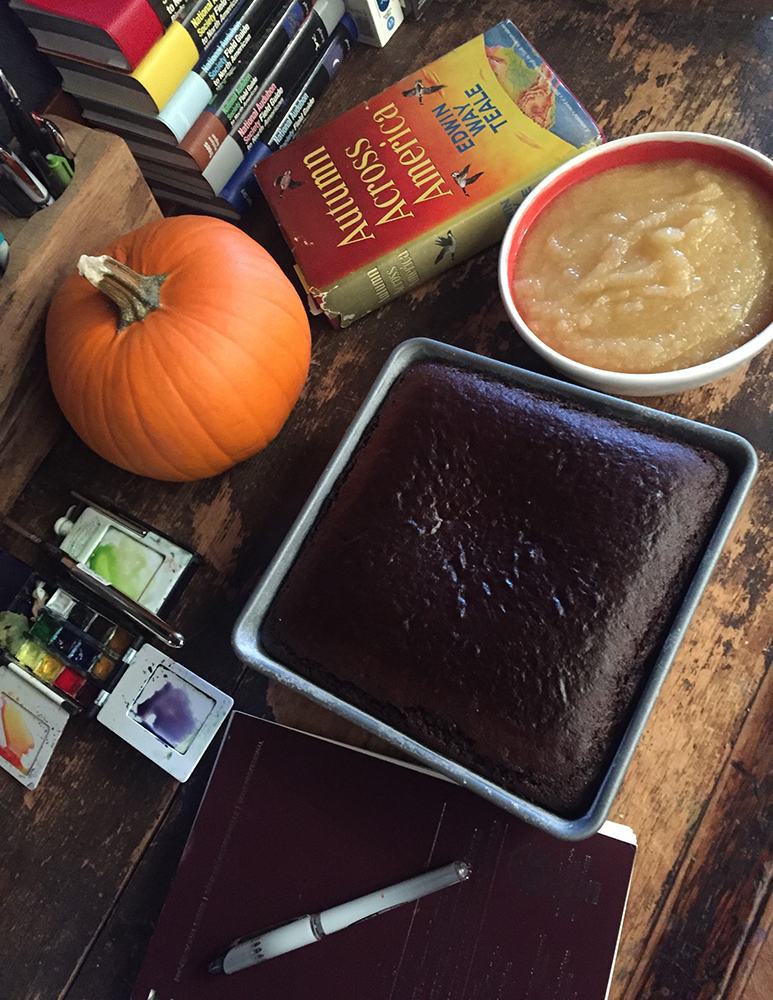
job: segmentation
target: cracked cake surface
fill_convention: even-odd
[[[569,818],[586,811],[611,759],[639,689],[714,522],[728,478],[727,466],[714,454],[589,411],[550,395],[519,388],[441,362],[423,361],[412,364],[393,385],[298,554],[268,612],[260,637],[269,654],[314,682],[442,754],[528,800]]]

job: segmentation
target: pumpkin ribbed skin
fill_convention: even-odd
[[[270,255],[251,238],[227,222],[208,217],[180,216],[153,222],[114,242],[105,253],[144,275],[167,275],[160,289],[160,308],[120,331],[116,306],[78,273],[72,274],[54,296],[47,318],[46,345],[51,385],[62,410],[78,435],[103,458],[136,474],[163,480],[184,481],[213,476],[260,451],[277,435],[297,400],[307,376],[310,358],[310,331],[306,311],[293,286]]]

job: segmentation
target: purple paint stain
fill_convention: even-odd
[[[196,730],[198,723],[191,709],[190,700],[186,692],[167,681],[164,685],[136,707],[135,711],[147,728],[172,746],[179,745]]]

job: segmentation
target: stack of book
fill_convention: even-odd
[[[252,168],[269,153],[292,140],[358,35],[342,0],[103,0],[11,0],[10,4],[62,75],[65,89],[78,100],[90,125],[119,134],[128,144],[157,198],[238,220],[260,192]]]

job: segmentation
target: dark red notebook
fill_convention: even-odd
[[[555,839],[527,825],[477,795],[428,772],[235,712],[132,996],[132,1000],[496,1000],[602,1000],[607,996],[636,848],[631,830],[610,823],[588,840],[574,843]],[[233,941],[306,914],[320,911],[460,859],[473,867],[470,879],[363,921],[308,946],[230,975],[210,974],[206,965]]]

